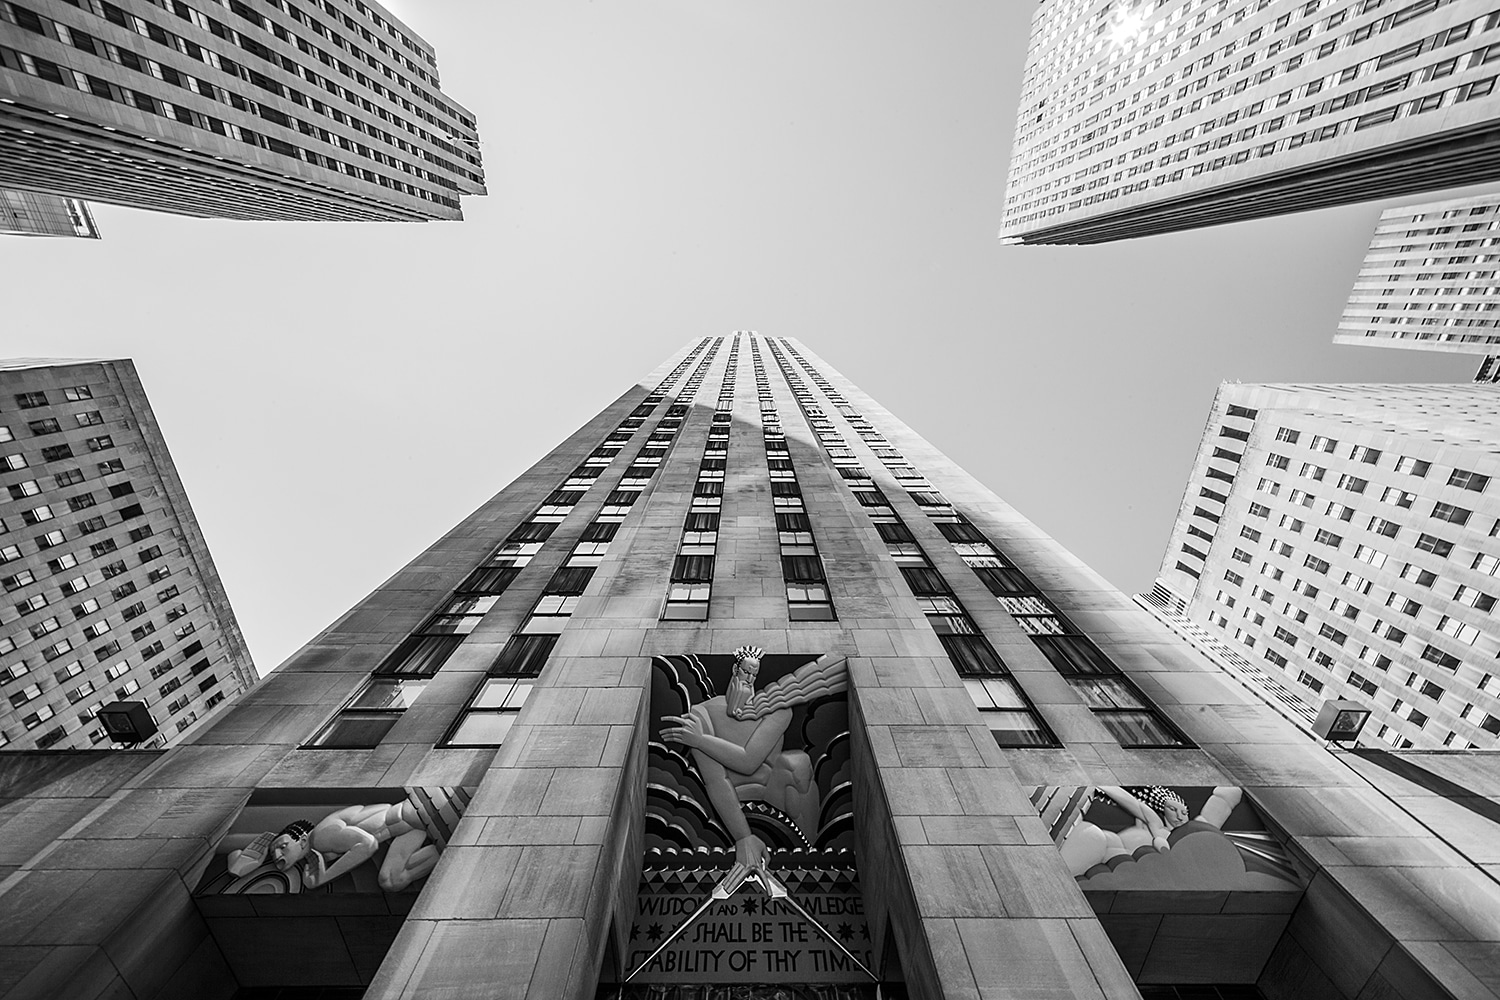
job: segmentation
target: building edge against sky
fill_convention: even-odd
[[[10,876],[0,883],[0,962],[14,971],[6,1000],[128,991],[139,997],[230,998],[240,986],[367,985],[370,999],[473,994],[505,983],[515,996],[591,998],[643,956],[642,899],[697,904],[714,884],[678,869],[679,890],[656,880],[673,839],[712,835],[704,813],[680,828],[656,822],[674,798],[670,748],[657,738],[669,676],[696,686],[746,645],[763,646],[763,689],[778,657],[843,669],[848,731],[826,803],[847,818],[854,854],[832,878],[857,896],[870,943],[857,946],[887,983],[923,999],[1045,988],[1083,998],[1134,998],[1140,983],[1256,984],[1266,997],[1493,997],[1500,891],[1475,861],[1492,858],[1500,781],[1465,754],[1359,756],[1330,752],[1299,733],[799,343],[780,337],[705,338],[677,353],[344,615],[184,745],[161,754],[0,755],[0,766],[27,768],[31,797],[0,814]],[[1200,792],[1195,803],[1240,801],[1266,823],[1252,838],[1272,864],[1272,890],[1095,891],[1063,861],[1073,830],[1050,804],[1092,812],[1093,788],[1155,785]],[[442,850],[416,893],[366,888],[309,897],[235,895],[222,848],[226,831],[275,830],[309,804],[377,803],[386,815],[400,796]],[[1204,805],[1191,835],[1223,849],[1224,814]],[[382,884],[398,888],[405,856],[379,862]],[[262,876],[289,887],[304,868]],[[702,853],[727,868],[736,847]],[[804,879],[791,898],[815,898]]]
[[[462,218],[459,196],[486,193],[474,116],[441,93],[435,54],[428,44],[373,0],[308,0],[303,6],[284,0],[198,0],[168,4],[131,0],[101,6],[44,1],[0,4],[0,186],[194,216],[238,219],[419,221]]]
[[[1500,349],[1500,279],[1496,279],[1500,256],[1500,193],[1477,197],[1394,207],[1383,211],[1333,339],[1335,343],[1489,355]]]
[[[1445,3],[1355,0],[1315,4],[1292,0],[1140,0],[1042,0],[1033,19],[1006,191],[1001,237],[1023,243],[1094,243],[1484,182],[1500,178],[1496,123],[1500,108],[1492,50],[1500,38],[1500,17],[1480,0]]]
[[[152,746],[177,744],[257,680],[257,672],[133,363],[128,360],[17,359],[0,361],[0,532],[0,696],[0,738],[8,751],[42,748],[106,748],[111,742],[95,714],[100,706],[119,701],[145,702],[160,731]]]
[[[78,199],[27,191],[0,189],[0,235],[52,236],[98,238],[99,233],[91,212],[86,203]]]
[[[1500,643],[1493,612],[1500,589],[1500,501],[1491,480],[1500,477],[1494,449],[1500,440],[1495,388],[1483,385],[1248,385],[1224,383],[1215,398],[1153,591],[1138,600],[1178,631],[1206,633],[1216,662],[1235,676],[1247,676],[1262,696],[1304,718],[1328,698],[1354,698],[1375,710],[1364,737],[1397,746],[1493,748],[1500,739],[1500,679],[1495,659]]]

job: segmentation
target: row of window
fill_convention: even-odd
[[[357,693],[312,739],[308,746],[322,748],[372,747],[379,743],[421,693],[427,683],[492,608],[525,566],[536,556],[560,524],[710,342],[706,337],[664,379],[483,563],[465,578],[447,601],[380,664]],[[639,490],[614,489],[600,513],[586,529],[565,564],[554,573],[522,627],[513,634],[441,742],[451,746],[499,746],[549,656],[562,628]],[[620,486],[643,484],[656,469],[687,407],[672,405],[630,468],[623,474]],[[707,364],[717,346],[716,340],[702,364]]]
[[[674,559],[666,598],[661,616],[665,620],[704,620],[708,619],[721,512],[720,507],[727,469],[727,457],[740,339],[736,334],[727,359],[727,366],[693,491],[692,506],[685,521],[678,551]]]
[[[829,621],[837,619],[824,567],[806,510],[802,493],[758,343],[752,343],[753,357],[766,458],[771,484],[773,509],[777,524],[783,578],[790,621]]]
[[[913,469],[885,437],[852,408],[842,394],[789,344],[786,350],[850,423],[954,548],[1013,619],[1123,747],[1188,747],[1191,743],[1098,648],[973,525]],[[936,614],[943,624],[934,624],[940,637],[953,628],[972,627],[972,620],[894,511],[864,507],[881,531],[905,578],[932,623]],[[962,676],[992,668],[971,640],[946,639],[944,645]],[[970,691],[988,719],[1015,725],[1021,709],[999,705],[994,680]],[[804,387],[798,397],[806,413],[832,428]],[[772,341],[771,350],[797,394],[799,378]],[[1044,725],[1013,680],[1004,686],[1023,702],[1043,734]],[[1027,733],[1032,742],[1004,742],[1017,735],[995,735],[1001,745],[1039,745],[1041,733]],[[827,447],[836,438],[834,432],[819,435]]]

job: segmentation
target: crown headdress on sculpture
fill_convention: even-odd
[[[761,647],[748,645],[737,648],[733,654],[734,660],[737,665],[747,659],[754,659],[758,661],[762,660],[765,655],[765,651]]]

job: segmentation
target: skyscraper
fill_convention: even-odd
[[[1153,592],[1143,602],[1170,625],[1186,620],[1210,633],[1233,653],[1215,652],[1231,673],[1265,672],[1270,681],[1251,685],[1293,712],[1314,710],[1328,698],[1352,698],[1374,709],[1366,736],[1400,748],[1495,747],[1500,736],[1500,634],[1493,614],[1500,589],[1500,503],[1490,479],[1500,477],[1495,457],[1500,428],[1494,388],[1480,385],[1226,385],[1216,397]]]
[[[32,192],[0,189],[0,235],[60,236],[98,238],[98,231],[87,205],[81,200]]]
[[[119,701],[144,702],[160,730],[148,746],[172,745],[255,681],[257,676],[196,520],[132,363],[128,360],[64,361],[26,359],[0,362],[0,528],[0,695],[0,746],[9,751],[37,748],[108,748],[113,741],[96,714],[101,706]]]
[[[1495,139],[1500,107],[1492,49],[1500,40],[1500,19],[1480,0],[1450,2],[1243,0],[1044,0],[1034,15],[1007,184],[1002,236],[1023,243],[1096,243],[1493,180],[1500,168]]]
[[[837,1000],[916,998],[1053,995],[1108,1000],[1181,995],[1293,998],[1488,996],[1500,890],[1471,859],[1493,851],[1493,821],[1443,794],[1461,778],[1472,795],[1500,795],[1500,779],[1464,755],[1367,757],[1327,752],[1237,686],[807,349],[787,339],[743,333],[693,342],[635,385],[311,641],[208,728],[160,758],[0,757],[37,791],[5,820],[5,856],[20,867],[0,884],[0,962],[15,985],[5,999],[116,994],[206,1000],[333,986],[364,997],[707,998],[736,983]]]
[[[1500,195],[1390,208],[1383,212],[1333,340],[1338,343],[1476,354],[1492,354],[1500,342],[1500,280],[1496,279],[1500,251]]]
[[[461,218],[459,195],[485,194],[476,125],[472,115],[441,93],[433,48],[372,0],[312,0],[304,6],[278,0],[73,3],[48,1],[0,5],[0,186],[194,216],[241,219],[418,221]]]

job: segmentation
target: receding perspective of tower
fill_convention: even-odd
[[[73,3],[58,0],[0,3],[0,186],[199,217],[276,220],[420,221],[461,218],[460,195],[485,194],[476,123],[471,114],[441,93],[433,48],[372,0],[310,0],[303,6],[281,0],[127,0]]]
[[[1303,734],[1120,594],[813,353],[792,340],[743,332],[688,344],[312,640],[188,743],[162,754],[0,755],[0,780],[17,775],[35,792],[0,815],[10,873],[0,884],[0,958],[7,998],[116,995],[213,1000],[329,989],[326,996],[604,998],[816,997],[829,999],[1009,997],[1491,998],[1500,890],[1481,866],[1493,857],[1500,779],[1471,753],[1336,752]]]
[[[0,235],[55,236],[98,238],[98,231],[90,211],[85,203],[77,199],[26,191],[0,189]]]
[[[1500,264],[1500,195],[1390,208],[1383,212],[1333,340],[1337,343],[1486,355],[1495,352],[1500,341],[1500,281],[1495,277]]]
[[[1500,96],[1495,92],[1500,13],[1481,0],[1330,0],[1042,0],[1034,15],[1008,178],[1001,237],[1024,243],[1092,243],[1154,234],[1500,179]]]
[[[239,628],[134,366],[129,360],[72,361],[27,359],[0,362],[0,533],[0,696],[0,745],[7,751],[54,748],[109,748],[114,740],[97,715],[101,706],[123,701],[145,703],[159,731],[147,746],[174,745],[258,679]]]
[[[1197,630],[1212,636],[1210,654],[1262,694],[1306,717],[1327,698],[1352,698],[1374,710],[1364,737],[1400,748],[1493,748],[1500,740],[1500,632],[1494,615],[1500,588],[1500,497],[1491,480],[1499,477],[1500,414],[1495,388],[1478,385],[1224,385],[1216,396],[1153,593],[1142,600],[1168,624],[1190,636]]]

